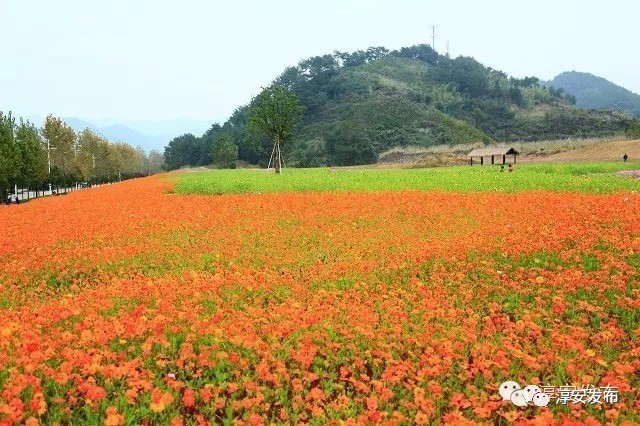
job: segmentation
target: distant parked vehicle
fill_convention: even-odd
[[[8,194],[6,199],[5,202],[7,205],[14,204],[19,204],[20,202],[19,198],[18,198],[17,194]]]

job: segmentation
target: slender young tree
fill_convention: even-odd
[[[292,137],[302,121],[303,109],[296,95],[292,90],[276,85],[272,85],[264,90],[252,100],[248,113],[248,130],[255,137],[266,135],[273,143],[272,156],[276,175],[280,173],[282,155],[280,145]]]

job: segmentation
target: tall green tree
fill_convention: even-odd
[[[166,164],[169,170],[172,170],[180,168],[184,166],[193,166],[198,165],[201,157],[200,144],[197,138],[192,134],[188,133],[177,137],[171,140],[165,148],[165,158]]]
[[[55,167],[66,177],[74,174],[75,170],[75,150],[76,135],[72,128],[67,125],[59,118],[49,115],[46,119],[42,131],[46,143],[48,141],[51,151],[50,155],[52,168]]]
[[[96,160],[100,153],[99,148],[102,138],[89,129],[86,129],[78,135],[78,151],[76,159],[76,167],[80,178],[84,181],[93,181],[96,176]]]
[[[142,170],[142,158],[138,150],[127,144],[122,142],[114,143],[114,146],[117,150],[120,161],[117,167],[117,175],[120,180],[123,176],[127,177],[141,174]]]
[[[97,148],[97,153],[95,159],[95,173],[98,181],[111,181],[115,175],[115,169],[111,144],[105,138],[100,138]]]
[[[165,163],[164,155],[156,150],[150,150],[148,157],[149,173],[157,173],[163,170]]]
[[[278,85],[272,85],[264,90],[252,100],[248,113],[248,130],[256,139],[266,135],[273,143],[273,149],[272,153],[274,166],[276,174],[280,174],[281,164],[281,145],[292,137],[302,122],[303,114],[303,109],[295,93],[291,90]]]
[[[12,183],[15,184],[20,172],[19,161],[19,152],[15,142],[15,120],[10,112],[7,116],[0,111],[0,190],[8,189]]]
[[[16,130],[16,145],[19,156],[19,173],[18,184],[29,187],[41,184],[45,182],[47,178],[47,158],[45,149],[38,130],[31,122],[21,120]]]
[[[210,154],[214,164],[226,168],[233,167],[235,166],[235,162],[238,158],[238,146],[230,136],[222,135],[215,139],[212,145]]]

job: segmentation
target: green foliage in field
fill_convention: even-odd
[[[500,172],[497,166],[472,167],[468,166],[428,169],[330,169],[326,168],[310,169],[287,169],[279,176],[259,170],[212,171],[183,174],[176,186],[176,192],[187,194],[212,194],[323,191],[371,191],[394,190],[433,190],[457,192],[495,191],[508,193],[529,190],[575,191],[599,193],[607,193],[619,191],[640,190],[640,181],[614,173],[620,170],[631,170],[640,168],[640,163],[577,163],[573,164],[538,164],[516,165],[515,172]]]

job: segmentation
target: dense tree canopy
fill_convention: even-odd
[[[326,142],[326,147],[330,160],[330,164],[347,165],[352,165],[369,164],[375,162],[377,158],[372,141],[367,134],[367,130],[362,126],[352,126],[342,122],[333,132],[329,133]]]
[[[197,138],[192,134],[184,134],[173,139],[165,148],[165,161],[168,169],[171,170],[186,166],[192,166],[201,165],[201,160],[205,154],[202,148],[202,141]]]
[[[230,136],[226,135],[222,135],[217,137],[213,142],[211,150],[211,157],[214,165],[225,168],[235,167],[235,162],[238,158],[238,146]]]

